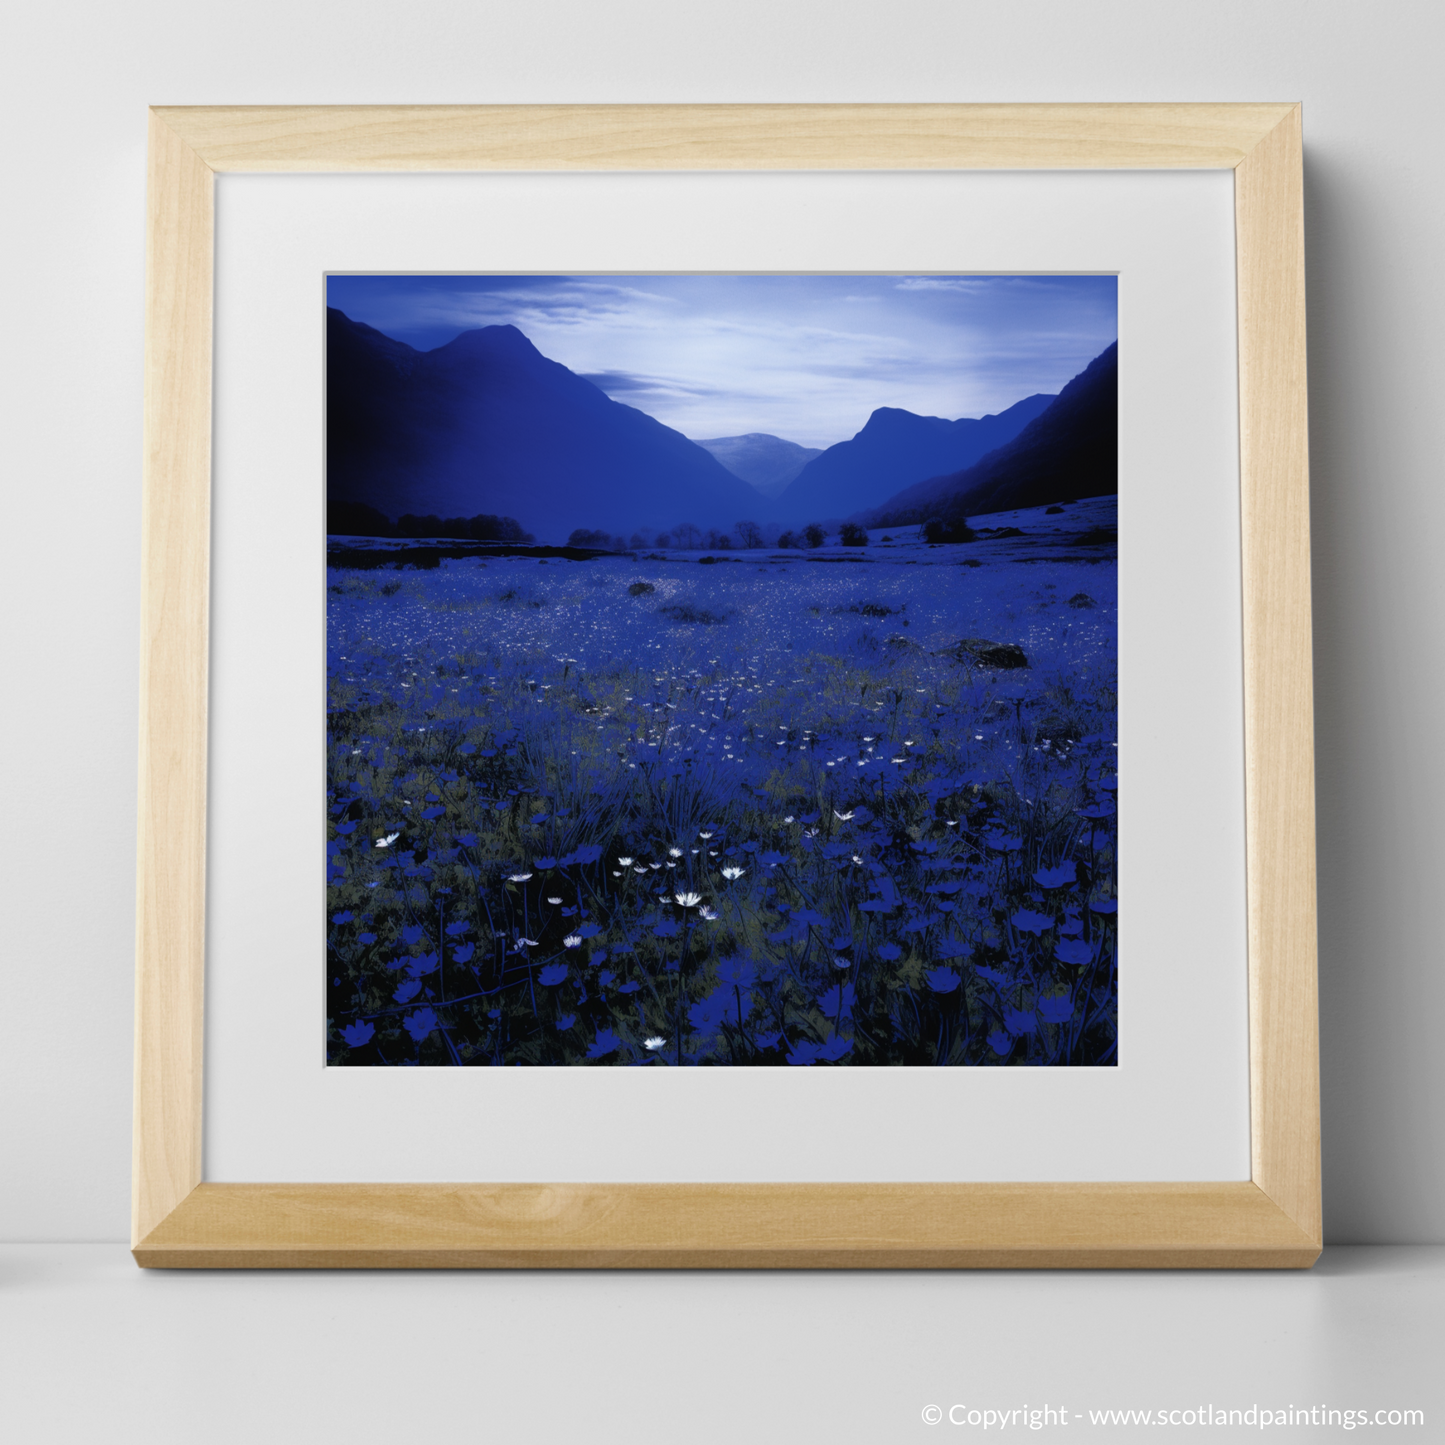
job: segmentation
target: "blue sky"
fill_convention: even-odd
[[[856,434],[876,407],[889,406],[951,419],[994,413],[1035,392],[1056,392],[1117,336],[1117,282],[1115,276],[605,275],[534,276],[336,275],[327,278],[328,305],[422,351],[443,345],[465,330],[508,322],[523,331],[543,354],[596,382],[607,393],[697,440],[763,431],[809,446],[825,447]]]

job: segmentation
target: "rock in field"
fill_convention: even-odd
[[[922,651],[921,647],[909,638],[895,632],[884,639],[884,647],[891,653],[902,653]]]
[[[947,652],[961,662],[1001,670],[1028,668],[1029,662],[1021,647],[1011,643],[1000,643],[980,638],[967,638],[960,641]]]

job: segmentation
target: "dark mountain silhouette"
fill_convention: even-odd
[[[896,408],[875,409],[864,428],[850,440],[835,445],[807,464],[773,507],[774,514],[787,521],[805,521],[815,517],[842,517],[879,505],[901,489],[924,479],[964,468],[1011,439],[1055,399],[1041,394],[1026,398],[1001,413],[977,419],[950,420],[921,416]]]
[[[776,497],[795,479],[809,461],[823,454],[821,449],[804,447],[769,434],[752,433],[740,436],[698,440],[697,445],[709,451],[728,470],[757,489],[766,498]]]
[[[1053,403],[1009,441],[968,468],[928,480],[899,492],[867,517],[868,525],[903,526],[936,516],[951,519],[1117,493],[1117,346],[1115,342],[1065,386]]]
[[[703,527],[727,528],[758,510],[759,494],[702,448],[644,413],[609,398],[594,385],[540,354],[523,333],[508,324],[466,332],[438,349],[422,353],[328,307],[328,500],[368,505],[393,519],[403,514],[467,517],[483,513],[512,517],[547,540],[586,526],[617,532],[687,520]]]

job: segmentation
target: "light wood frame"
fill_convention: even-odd
[[[1315,920],[1314,806],[1300,107],[1289,104],[269,107],[153,108],[149,124],[133,1251],[143,1267],[599,1267],[1308,1267],[1321,1252]],[[1235,172],[1244,624],[1251,1181],[1234,1183],[1058,1184],[279,1185],[202,1182],[202,1082],[214,172],[314,171],[1231,168]]]

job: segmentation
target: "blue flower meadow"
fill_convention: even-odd
[[[523,556],[457,560],[429,570],[331,570],[328,612],[328,1063],[353,1066],[1080,1066],[1117,1062],[1116,606],[1114,557],[1018,556],[980,562],[970,546],[900,543],[805,555],[745,551],[703,567],[694,553],[572,561]],[[978,641],[1021,647],[1029,666],[990,667]]]

